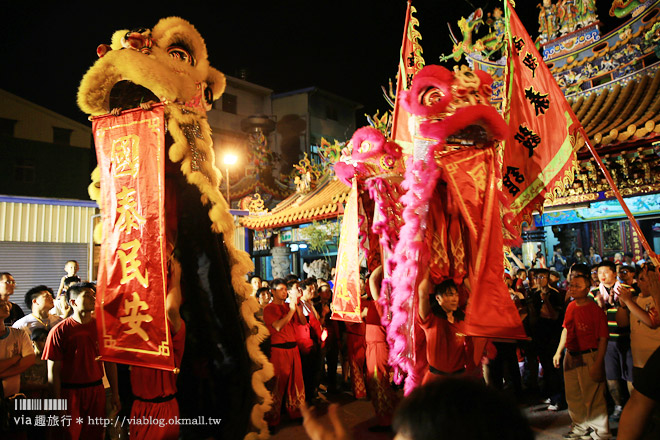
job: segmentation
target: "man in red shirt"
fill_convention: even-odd
[[[299,298],[295,289],[290,296],[285,280],[277,279],[272,282],[273,301],[264,310],[263,318],[271,336],[271,355],[270,360],[274,367],[275,387],[273,393],[273,405],[266,417],[270,427],[279,426],[281,409],[285,394],[287,399],[286,409],[292,419],[301,417],[300,408],[305,402],[305,394],[300,355],[296,341],[296,335],[294,321],[299,324],[303,323],[302,311],[298,304]],[[285,303],[288,297],[289,303]]]
[[[176,382],[184,351],[186,330],[185,324],[180,315],[179,310],[181,303],[181,290],[180,286],[181,268],[176,260],[172,259],[169,289],[166,300],[166,308],[172,342],[176,372],[138,366],[132,366],[130,375],[132,391],[135,398],[131,410],[131,418],[133,422],[130,428],[130,437],[134,440],[158,439],[163,440],[175,440],[179,438],[179,425],[175,423],[167,423],[179,416],[179,406],[175,395],[177,391]],[[146,421],[158,419],[165,423],[134,423],[138,419]]]
[[[607,348],[608,332],[605,314],[588,294],[590,289],[590,280],[582,274],[578,274],[570,281],[568,294],[575,299],[566,309],[560,342],[553,358],[554,367],[558,368],[565,347],[566,355],[564,361],[564,376],[566,399],[573,429],[563,437],[578,439],[606,439],[610,438],[607,408],[605,397],[605,382],[604,359]]]
[[[471,374],[474,369],[471,353],[471,338],[465,336],[464,323],[464,314],[459,308],[459,295],[455,283],[450,279],[445,280],[436,286],[434,292],[430,293],[431,285],[431,280],[427,277],[420,285],[419,290],[418,322],[425,334],[427,343],[427,356],[429,364],[429,368],[423,380],[424,384],[444,377]],[[434,298],[439,306],[434,314],[432,310],[432,302]]]
[[[74,314],[53,327],[48,336],[42,359],[48,360],[48,380],[53,390],[53,397],[67,399],[68,413],[71,417],[71,423],[65,427],[68,438],[75,439],[103,439],[104,424],[93,422],[105,419],[105,393],[102,381],[104,365],[112,395],[112,404],[117,412],[121,406],[118,393],[116,364],[99,361],[99,344],[95,318],[92,314],[95,306],[95,289],[93,283],[78,283],[71,286],[66,293]]]

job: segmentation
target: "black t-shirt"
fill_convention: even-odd
[[[4,320],[4,322],[6,326],[11,327],[14,323],[20,319],[25,316],[25,314],[21,308],[21,307],[14,303],[10,302],[11,306],[12,306],[10,312],[9,316]]]
[[[541,309],[543,306],[544,301],[541,296],[541,290],[535,289],[530,292],[527,302],[530,324],[533,328],[541,317]],[[561,321],[563,316],[564,300],[560,292],[550,286],[547,300],[551,306],[558,314],[557,320]]]

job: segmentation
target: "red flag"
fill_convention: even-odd
[[[392,119],[392,139],[396,141],[402,148],[404,154],[412,154],[412,137],[408,128],[408,122],[410,115],[402,106],[399,101],[401,91],[409,89],[414,75],[424,66],[424,60],[422,57],[422,50],[419,42],[421,35],[415,27],[420,24],[417,19],[411,15],[417,10],[411,6],[411,1],[407,1],[407,8],[404,29],[397,80],[396,96]]]
[[[515,12],[505,0],[505,12],[508,17],[508,68],[506,84],[509,88],[508,94],[509,136],[505,144],[503,166],[503,188],[510,201],[511,210],[519,221],[527,220],[531,223],[532,211],[542,209],[545,198],[554,199],[555,190],[561,190],[574,179],[575,153],[585,142],[635,230],[654,263],[659,261],[646,239],[610,175],[588,137]],[[578,137],[582,138],[583,142],[578,142]]]
[[[332,304],[333,311],[331,319],[362,323],[361,313],[360,292],[358,239],[359,234],[358,217],[358,200],[357,179],[353,178],[351,191],[346,206],[340,232],[340,241],[337,260],[337,267],[334,284],[334,294]]]
[[[541,209],[545,198],[553,198],[555,189],[563,191],[565,185],[573,180],[576,150],[580,145],[577,141],[580,124],[526,30],[506,0],[505,7],[508,17],[508,38],[509,42],[507,62],[508,68],[506,83],[508,89],[508,115],[509,133],[505,144],[503,162],[503,191],[509,199],[511,210],[518,220],[518,224],[526,219],[530,220],[533,211]]]
[[[167,274],[165,255],[164,174],[164,107],[160,104],[149,111],[138,109],[122,113],[120,117],[106,116],[94,119],[93,129],[101,178],[101,202],[103,230],[97,292],[97,325],[102,344],[100,348],[102,359],[110,361],[170,370],[174,369],[169,328],[165,310]]]

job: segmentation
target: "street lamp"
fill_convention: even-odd
[[[226,197],[229,208],[231,209],[230,193],[229,170],[229,166],[235,164],[238,159],[236,155],[230,153],[226,153],[223,157],[223,162],[226,168],[226,181],[227,195]]]

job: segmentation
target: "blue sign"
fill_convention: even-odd
[[[542,215],[534,215],[534,222],[537,227],[602,220],[627,217],[622,207],[616,199],[602,201],[592,202],[589,208],[576,209],[570,209],[563,211],[547,212]],[[631,212],[635,215],[647,215],[660,213],[660,194],[647,195],[631,197],[624,199]]]

